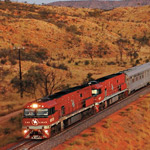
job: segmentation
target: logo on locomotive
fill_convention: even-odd
[[[32,119],[31,123],[33,123],[31,124],[37,126],[39,123],[38,119]]]

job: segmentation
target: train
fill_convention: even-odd
[[[83,119],[101,111],[116,102],[126,97],[136,91],[150,84],[150,62],[149,62],[142,65],[136,66],[126,70],[97,79],[89,82],[83,85],[74,87],[69,89],[58,92],[52,95],[49,95],[28,103],[24,106],[22,123],[23,137],[26,139],[46,139],[51,137],[56,134],[63,131],[66,128]]]

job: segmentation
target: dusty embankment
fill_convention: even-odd
[[[150,133],[150,94],[143,96],[136,101],[110,116],[104,119],[98,123],[91,127],[85,130],[81,133],[78,135],[55,148],[52,150],[106,150],[124,150],[122,149],[131,150],[149,150],[150,148],[150,139],[149,141]]]

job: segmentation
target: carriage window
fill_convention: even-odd
[[[82,97],[82,94],[80,94],[80,97]]]

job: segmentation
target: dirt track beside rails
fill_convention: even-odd
[[[2,123],[8,121],[10,118],[15,116],[23,112],[21,111],[23,110],[20,110],[16,111],[7,115],[0,117],[0,123]]]

